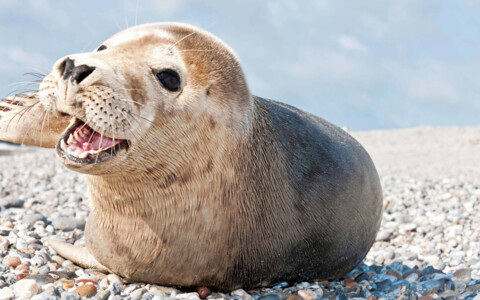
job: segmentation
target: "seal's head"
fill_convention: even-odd
[[[56,153],[66,166],[80,172],[97,175],[143,172],[156,165],[167,166],[174,162],[176,167],[193,163],[187,158],[190,150],[205,151],[222,148],[219,144],[244,136],[249,129],[253,104],[239,61],[233,51],[219,39],[204,31],[188,25],[172,23],[158,23],[132,27],[111,37],[93,52],[70,55],[59,60],[40,86],[40,101],[48,110],[72,116],[72,121],[56,145]],[[197,137],[203,137],[200,145]]]

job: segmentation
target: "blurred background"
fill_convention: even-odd
[[[345,1],[340,0],[292,1],[285,0],[199,1],[177,0],[173,1],[135,0],[84,1],[0,0],[0,95],[3,96],[17,88],[11,84],[31,79],[21,75],[26,72],[39,71],[48,73],[53,63],[59,58],[68,54],[93,50],[112,34],[135,24],[164,21],[186,22],[203,28],[220,37],[236,51],[242,62],[252,94],[288,103],[322,117],[340,126],[347,126],[352,130],[390,129],[423,126],[469,126],[480,125],[480,20],[480,1],[466,0]]]

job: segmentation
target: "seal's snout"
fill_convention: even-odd
[[[66,80],[70,78],[71,82],[77,83],[78,84],[82,82],[86,78],[97,68],[90,66],[84,64],[79,66],[75,66],[75,61],[67,57],[59,66],[59,70],[62,75],[63,80]]]

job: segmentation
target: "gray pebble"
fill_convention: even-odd
[[[6,197],[8,198],[0,198],[0,206],[2,206],[5,208],[19,208],[23,207],[24,203],[24,201],[16,198]]]
[[[147,292],[146,288],[139,288],[131,292],[128,292],[126,288],[125,291],[125,292],[130,294],[130,296],[132,300],[139,300],[141,299],[143,294]]]
[[[56,300],[60,299],[60,294],[55,290],[49,289],[33,297],[32,300]]]
[[[107,300],[111,294],[111,291],[109,290],[98,290],[96,294],[92,297],[92,299],[97,300]]]
[[[113,295],[118,295],[122,292],[123,288],[123,285],[116,282],[112,282],[108,289],[111,293]]]
[[[61,299],[64,300],[81,300],[82,297],[78,294],[76,293],[66,292],[62,292],[61,295]]]
[[[86,221],[85,219],[81,219],[69,217],[59,217],[52,220],[52,225],[53,225],[55,229],[60,230],[66,231],[70,231],[78,228],[79,229],[83,230],[85,227]]]
[[[286,298],[285,294],[281,293],[270,293],[268,294],[260,297],[256,300],[282,300],[286,299]]]
[[[22,217],[23,221],[24,222],[30,225],[32,225],[39,221],[43,221],[46,225],[46,219],[41,213],[37,212],[31,214],[27,214]]]

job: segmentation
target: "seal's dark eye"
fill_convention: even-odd
[[[100,51],[107,49],[108,48],[104,45],[101,45],[97,50],[97,52]]]
[[[180,80],[179,76],[175,71],[171,70],[163,70],[161,71],[153,70],[153,73],[166,89],[173,92],[174,91],[178,91],[180,88]]]

